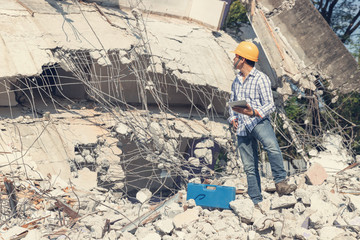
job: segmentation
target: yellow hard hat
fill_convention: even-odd
[[[245,41],[241,42],[239,44],[233,53],[234,53],[246,59],[256,62],[258,61],[259,51],[257,47],[254,43]]]

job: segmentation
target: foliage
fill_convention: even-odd
[[[336,111],[340,116],[335,116],[336,120],[340,124],[342,128],[344,128],[346,133],[354,139],[354,142],[352,143],[352,147],[356,154],[360,154],[360,127],[359,129],[360,123],[360,93],[354,92],[344,94],[339,94],[338,99],[335,103],[330,104],[330,107]],[[353,125],[348,122],[349,121],[351,122],[356,126],[350,126]],[[348,119],[347,121],[342,118]]]
[[[334,31],[339,37],[343,43],[349,43],[351,40],[351,35],[359,28],[360,24],[360,5],[358,0],[312,0],[314,5],[322,15],[327,22]]]
[[[287,100],[285,104],[285,109],[284,107],[287,116],[289,119],[300,124],[302,123],[304,119],[305,113],[302,100],[298,99],[295,95]]]
[[[243,4],[239,1],[235,1],[231,4],[230,8],[226,21],[226,27],[234,27],[239,23],[248,23],[248,19],[246,13],[247,12],[246,9]]]

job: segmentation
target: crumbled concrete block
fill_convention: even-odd
[[[301,200],[301,202],[305,205],[309,206],[311,204],[310,193],[304,189],[298,188],[295,192],[295,196],[297,200]]]
[[[275,221],[273,225],[274,229],[274,236],[279,239],[281,238],[282,233],[284,225],[283,223],[279,221]]]
[[[76,156],[75,154],[74,161],[76,164],[81,166],[81,165],[85,164],[85,158],[81,155],[77,154]]]
[[[116,133],[120,134],[121,135],[127,135],[130,131],[130,129],[126,124],[119,122],[116,127],[115,129]]]
[[[291,196],[274,197],[271,202],[271,209],[277,209],[282,208],[293,207],[296,203],[297,202],[294,196],[290,195]]]
[[[355,209],[355,210],[360,211],[360,196],[358,195],[354,195],[348,194],[348,196],[350,199],[350,201],[353,205]]]
[[[251,231],[248,232],[248,238],[246,239],[250,240],[254,240],[257,239],[258,235],[256,232],[251,230]]]
[[[97,173],[88,169],[89,168],[84,168],[78,171],[78,177],[73,179],[72,180],[72,181],[78,189],[79,188],[89,191],[97,186]]]
[[[161,240],[161,237],[158,233],[154,232],[149,232],[149,233],[145,235],[145,236],[140,239],[144,240]]]
[[[86,163],[90,164],[94,164],[95,162],[94,156],[93,158],[91,155],[86,155],[85,158]]]
[[[344,230],[341,228],[340,228],[333,226],[326,226],[324,227],[318,231],[321,240],[322,239],[339,239],[337,236],[344,233]]]
[[[239,217],[247,220],[251,220],[253,215],[254,210],[254,206],[253,202],[249,199],[238,199],[240,200],[236,200],[229,202],[230,206]]]
[[[210,148],[214,147],[214,142],[210,139],[206,139],[196,144],[196,148],[200,149],[201,148]]]
[[[28,240],[41,239],[43,234],[42,234],[40,230],[36,229],[31,229],[33,230],[29,230],[28,234],[25,236],[26,237],[22,239],[24,240]]]
[[[109,231],[111,232],[106,233],[104,237],[102,238],[105,240],[116,240],[118,239],[115,231],[113,230]]]
[[[165,216],[171,219],[175,217],[177,215],[183,212],[184,212],[184,210],[178,203],[174,202],[169,204],[168,204],[166,208],[166,212],[165,210],[164,215]]]
[[[164,233],[167,234],[171,233],[172,229],[173,231],[174,226],[171,220],[171,219],[166,218],[168,219],[163,219],[158,221],[155,223],[154,224],[155,228],[159,231]]]
[[[215,234],[216,232],[216,231],[211,224],[207,223],[206,222],[203,226],[202,232],[207,236],[211,236]]]
[[[305,205],[303,203],[299,202],[297,202],[294,207],[294,209],[297,213],[302,214],[306,209]]]
[[[189,209],[184,212],[177,215],[173,218],[173,223],[176,229],[177,228],[182,228],[185,224],[185,226],[191,224],[191,223],[199,218],[199,209],[197,208],[192,208],[194,209]]]
[[[212,157],[213,158],[211,149],[205,148],[201,148],[199,149],[195,149],[194,153],[197,158],[204,158],[205,162],[208,164],[212,164],[212,159],[213,161]]]
[[[306,175],[312,185],[320,185],[325,181],[328,176],[328,175],[323,167],[318,163],[315,163],[311,165],[311,167],[307,170]]]
[[[199,159],[194,157],[190,157],[188,160],[190,164],[196,167],[199,167],[200,165],[200,160]]]
[[[274,219],[271,219],[273,218],[266,216],[262,216],[264,217],[259,218],[255,221],[253,225],[256,230],[259,231],[263,231],[269,228],[273,227],[274,223]]]
[[[159,123],[155,122],[151,122],[149,126],[149,130],[151,134],[158,136],[164,135],[161,133],[163,132],[162,129],[163,129],[160,125]]]
[[[311,149],[308,153],[310,157],[314,157],[317,156],[318,152],[316,149]]]
[[[149,201],[152,195],[151,191],[149,189],[145,188],[144,188],[140,190],[139,190],[136,195],[136,199],[141,203],[145,203],[145,202]]]
[[[336,214],[336,210],[331,208],[330,204],[324,204],[323,208],[319,209],[309,217],[310,221],[310,226],[311,226],[315,229],[320,229],[327,224],[331,223],[335,220],[334,213]]]
[[[182,231],[174,231],[174,236],[175,236],[180,240],[185,240],[186,238],[186,233]]]
[[[100,239],[102,236],[103,228],[104,227],[100,225],[105,223],[103,222],[105,221],[100,221],[102,222],[99,222],[91,226],[91,231],[94,233],[91,235],[98,239]]]
[[[190,208],[192,208],[196,206],[196,201],[193,199],[189,199],[188,201],[187,199],[186,205]]]
[[[311,230],[300,227],[297,227],[296,229],[295,227],[295,231],[293,235],[296,239],[318,239],[313,233]]]
[[[360,216],[356,217],[350,220],[349,223],[351,225],[356,226],[360,226],[360,217],[358,217]]]
[[[214,221],[213,226],[214,229],[218,232],[220,232],[228,229],[230,227],[224,222],[226,221],[221,221],[217,220],[219,221]]]

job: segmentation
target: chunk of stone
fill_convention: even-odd
[[[301,200],[301,202],[305,205],[311,205],[311,200],[309,194],[310,196],[309,192],[308,192],[304,189],[298,189],[295,191],[295,195],[296,199]]]
[[[177,228],[181,228],[190,224],[199,218],[199,209],[197,208],[191,208],[193,209],[189,209],[184,212],[177,215],[173,218],[173,223],[176,229]]]
[[[86,155],[85,158],[86,163],[90,164],[94,164],[95,163],[95,159],[90,155]]]
[[[201,148],[210,148],[214,147],[214,142],[210,139],[206,139],[196,144],[196,148],[200,149]]]
[[[78,154],[76,156],[75,154],[74,161],[77,165],[81,165],[85,164],[85,160],[83,156]]]
[[[115,231],[113,230],[109,232],[104,235],[103,239],[106,240],[117,240],[117,236]]]
[[[101,239],[103,230],[103,226],[102,226],[98,223],[96,224],[95,224],[91,226],[91,230],[93,233],[92,235],[97,239]]]
[[[199,167],[200,165],[200,160],[199,159],[194,157],[190,157],[188,160],[190,164],[196,167]]]
[[[259,231],[263,231],[274,226],[274,220],[270,217],[264,216],[260,218],[259,218],[255,221],[253,225],[256,230]]]
[[[274,197],[271,202],[271,209],[277,209],[282,208],[293,207],[296,203],[297,202],[294,196],[290,195],[291,196]]]
[[[137,240],[137,237],[136,237],[132,234],[128,232],[124,232],[120,233],[120,235],[119,240]]]
[[[172,219],[173,218],[177,215],[183,212],[184,212],[184,210],[178,203],[174,202],[172,203],[171,203],[167,205],[167,209],[164,213],[165,217],[166,215],[167,217]]]
[[[81,189],[89,191],[97,186],[97,173],[92,171],[87,168],[84,168],[78,171],[78,177],[73,179],[72,180],[74,184],[77,188],[81,188]]]
[[[253,202],[249,199],[240,199],[232,201],[228,204],[230,204],[230,208],[233,209],[236,214],[241,218],[243,218],[247,220],[251,220],[253,215],[254,210],[254,206]]]
[[[216,231],[211,224],[207,223],[206,222],[203,226],[202,232],[207,236],[211,236],[215,234],[216,232]]]
[[[121,166],[122,165],[116,164],[111,164],[107,172],[106,177],[108,181],[115,182],[123,180],[125,178],[125,174]]]
[[[163,219],[156,222],[154,225],[157,230],[163,233],[167,234],[171,233],[171,232],[174,228],[174,226],[171,220],[171,219],[166,218],[168,219]]]
[[[320,185],[325,181],[328,176],[328,175],[323,167],[318,163],[315,163],[311,165],[311,167],[307,170],[306,175],[312,185]]]
[[[118,134],[125,135],[126,135],[130,132],[130,128],[126,125],[123,123],[119,122],[116,127],[115,130]]]
[[[356,217],[350,220],[349,223],[351,225],[356,226],[360,226],[360,217],[358,217],[360,216]]]
[[[139,190],[136,195],[136,199],[141,203],[145,203],[145,202],[149,201],[152,195],[151,191],[149,189],[145,188],[144,188],[140,190]]]
[[[318,239],[315,237],[317,236],[313,234],[311,230],[304,228],[300,227],[296,227],[298,228],[295,228],[294,237],[297,239],[315,239],[313,240]]]
[[[281,238],[282,232],[284,226],[282,222],[278,221],[275,221],[273,225],[274,229],[274,236],[279,239]]]
[[[144,237],[140,239],[145,240],[161,240],[161,237],[158,233],[154,232],[150,232]]]
[[[187,204],[189,208],[195,207],[196,205],[196,203],[194,199],[190,199],[188,200],[187,200],[186,204]]]
[[[149,130],[151,134],[158,136],[162,136],[163,134],[162,128],[159,123],[155,122],[151,122],[149,126]]]
[[[299,202],[297,202],[294,207],[295,211],[301,214],[302,213],[304,212],[306,208],[303,203]]]
[[[343,229],[333,226],[326,226],[324,227],[318,231],[321,240],[322,239],[339,239],[337,236],[344,233],[345,231]]]
[[[212,151],[209,149],[205,148],[201,148],[199,149],[195,149],[194,153],[195,155],[195,157],[200,158],[204,158],[204,160],[205,160],[207,164],[212,164]]]

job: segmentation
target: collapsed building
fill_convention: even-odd
[[[1,25],[0,95],[1,113],[1,166],[5,184],[2,188],[4,193],[16,192],[17,198],[5,199],[2,215],[2,234],[3,238],[15,236],[36,239],[60,238],[65,235],[71,238],[150,239],[222,238],[251,239],[289,237],[304,239],[327,238],[341,236],[355,239],[359,232],[359,220],[356,216],[360,209],[358,196],[342,197],[339,192],[359,191],[358,187],[346,185],[350,178],[358,184],[358,166],[331,177],[322,185],[304,183],[306,170],[308,181],[313,179],[308,168],[309,158],[320,164],[332,157],[330,165],[324,166],[328,174],[335,174],[355,162],[354,158],[336,134],[329,133],[309,139],[324,147],[308,151],[306,141],[283,112],[283,103],[290,96],[308,92],[318,97],[326,80],[330,90],[349,91],[358,88],[359,73],[355,61],[308,1],[247,1],[251,25],[243,25],[241,34],[231,35],[219,30],[226,5],[224,1],[167,1],[163,2],[141,1],[56,1],[16,0],[0,3]],[[238,40],[254,40],[261,49],[259,68],[271,78],[280,117],[289,134],[289,142],[298,152],[299,159],[287,159],[287,167],[293,181],[302,186],[292,197],[279,199],[272,191],[271,173],[264,156],[262,165],[264,184],[268,190],[263,208],[270,214],[266,216],[254,209],[246,196],[238,195],[232,206],[233,211],[209,211],[184,200],[186,183],[206,181],[245,189],[246,182],[241,170],[241,162],[233,144],[234,136],[226,121],[228,96],[235,73],[232,66],[232,51]],[[334,210],[330,213],[316,210],[323,204]],[[28,230],[29,218],[40,230]],[[314,38],[314,33],[320,29],[324,35],[323,39]],[[333,181],[337,181],[336,195],[331,195]],[[344,72],[334,72],[334,65],[343,66]],[[324,44],[335,50],[325,54]],[[153,210],[151,204],[160,202],[168,199]],[[313,47],[306,45],[307,40],[317,45]],[[333,209],[343,206],[341,213]],[[226,226],[235,231],[226,232]],[[349,74],[344,82],[343,73]]]

